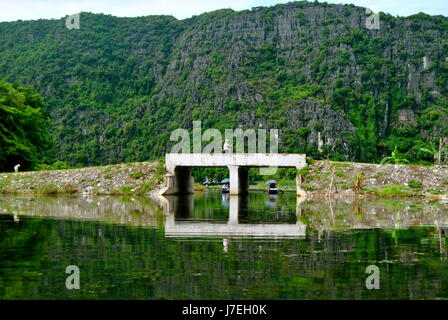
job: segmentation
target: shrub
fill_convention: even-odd
[[[135,179],[139,179],[143,177],[143,173],[139,171],[135,172],[130,173],[130,176]]]
[[[308,166],[306,166],[302,168],[298,170],[297,169],[297,174],[304,175],[308,174],[310,170],[310,167]]]
[[[408,183],[408,185],[412,188],[416,189],[420,189],[422,187],[423,183],[419,181],[415,180],[410,180]]]
[[[195,191],[206,191],[207,189],[206,187],[198,183],[195,183],[194,188]]]
[[[352,184],[352,190],[356,193],[361,193],[363,190],[364,176],[362,172],[358,172],[353,179]]]
[[[302,189],[306,191],[313,192],[311,191],[316,191],[317,189],[316,187],[312,186],[302,186]]]
[[[123,195],[128,195],[132,194],[132,187],[130,186],[123,186],[119,187],[116,191],[116,194]]]
[[[60,193],[60,191],[58,187],[54,184],[50,183],[46,183],[37,187],[34,191],[35,194],[42,195],[54,195]]]
[[[373,192],[382,197],[403,197],[416,195],[416,193],[409,188],[403,185],[390,185],[381,189],[373,190],[375,191]]]
[[[148,193],[152,191],[157,183],[157,180],[154,178],[152,178],[149,182],[141,184],[134,193],[134,194],[139,195],[143,195]]]
[[[68,194],[72,194],[80,192],[79,191],[79,190],[71,184],[69,183],[65,184],[62,188],[62,193]]]
[[[58,170],[69,169],[72,167],[65,162],[61,161],[56,161],[56,162],[50,165],[46,164],[41,164],[36,166],[36,170],[39,171]]]
[[[335,170],[335,175],[341,178],[347,178],[347,174],[345,172],[338,170],[336,172]]]
[[[162,159],[158,161],[155,173],[156,173],[156,177],[159,182],[162,181],[163,181],[163,177],[167,172],[165,166],[165,160],[163,157]]]

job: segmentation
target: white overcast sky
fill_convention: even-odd
[[[0,0],[0,21],[31,20],[42,18],[59,18],[83,11],[88,12],[109,14],[122,17],[131,17],[151,15],[172,15],[179,19],[183,19],[206,12],[224,8],[231,8],[235,10],[249,9],[258,6],[269,6],[289,1],[275,0],[95,0]],[[380,11],[389,13],[393,15],[407,16],[416,13],[423,12],[433,15],[441,15],[448,16],[448,0],[330,0],[326,1],[330,3],[352,3],[358,6],[371,8],[375,12]]]

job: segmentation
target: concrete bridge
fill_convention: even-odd
[[[165,187],[160,194],[166,195],[175,194],[186,194],[194,192],[194,182],[191,173],[191,169],[195,167],[226,167],[229,169],[230,189],[230,194],[234,195],[247,193],[249,190],[249,181],[248,170],[253,167],[264,168],[268,167],[287,168],[293,168],[300,169],[306,166],[306,155],[302,154],[278,154],[256,153],[224,153],[220,154],[198,153],[186,153],[182,154],[174,153],[168,153],[166,156],[166,168],[169,173],[165,177]],[[301,188],[300,175],[296,177],[297,188],[297,195],[306,196],[306,194]]]

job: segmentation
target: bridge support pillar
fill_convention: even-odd
[[[233,195],[245,194],[249,192],[249,173],[248,175],[249,168],[236,166],[228,166],[229,170],[230,186],[230,194]]]
[[[165,187],[161,194],[166,195],[189,194],[194,193],[194,181],[191,175],[191,167],[176,167],[174,170],[174,174],[165,174]]]

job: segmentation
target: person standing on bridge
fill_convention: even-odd
[[[226,139],[224,144],[223,146],[222,153],[230,153],[232,152],[232,148],[231,144],[230,144],[228,139]]]

